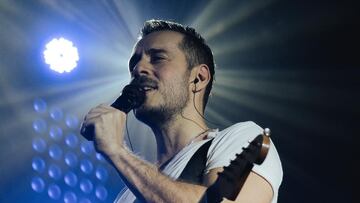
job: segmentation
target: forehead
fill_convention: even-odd
[[[179,44],[182,40],[184,36],[180,33],[172,31],[157,31],[152,33],[151,33],[143,38],[137,42],[134,48],[133,52],[137,53],[141,53],[142,51],[146,51],[153,48],[158,49],[162,49],[170,51],[172,50],[173,51],[180,50],[179,48]]]

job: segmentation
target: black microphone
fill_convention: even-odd
[[[145,91],[138,81],[134,80],[133,82],[128,85],[125,86],[122,92],[122,93],[115,101],[111,106],[127,114],[131,110],[140,106],[144,103],[145,99]],[[93,125],[88,125],[90,126],[82,127],[80,134],[81,133],[87,140],[91,141],[93,140],[94,130],[95,130]]]
[[[122,93],[115,101],[111,106],[125,113],[127,113],[133,109],[138,107],[142,105],[144,103],[145,99],[145,91],[136,79],[136,81],[125,86],[122,92]]]

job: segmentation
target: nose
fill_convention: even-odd
[[[148,63],[144,57],[143,56],[141,60],[139,60],[139,61],[135,66],[132,72],[133,77],[135,77],[135,78],[140,76],[143,75],[149,76],[151,73],[151,64]]]

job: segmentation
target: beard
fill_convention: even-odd
[[[177,116],[181,114],[184,108],[188,105],[189,101],[189,94],[187,77],[181,77],[181,80],[173,82],[162,89],[158,89],[158,94],[153,96],[162,96],[162,101],[157,105],[151,106],[146,104],[146,100],[143,105],[138,108],[134,110],[135,117],[139,120],[146,124],[150,126],[156,126],[163,125],[170,122]]]

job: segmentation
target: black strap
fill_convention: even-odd
[[[187,182],[197,184],[202,184],[203,182],[203,178],[205,167],[206,167],[207,155],[208,150],[211,144],[213,139],[211,139],[201,146],[195,153],[191,158],[185,167],[178,179]]]
[[[203,173],[206,167],[207,155],[208,150],[212,142],[213,138],[212,139],[208,141],[199,148],[191,158],[185,167],[178,179],[184,181],[191,183],[198,184],[202,184],[203,182]],[[172,160],[170,159],[159,168],[162,169]],[[146,201],[142,201],[138,198],[137,198],[134,203],[141,203]]]

